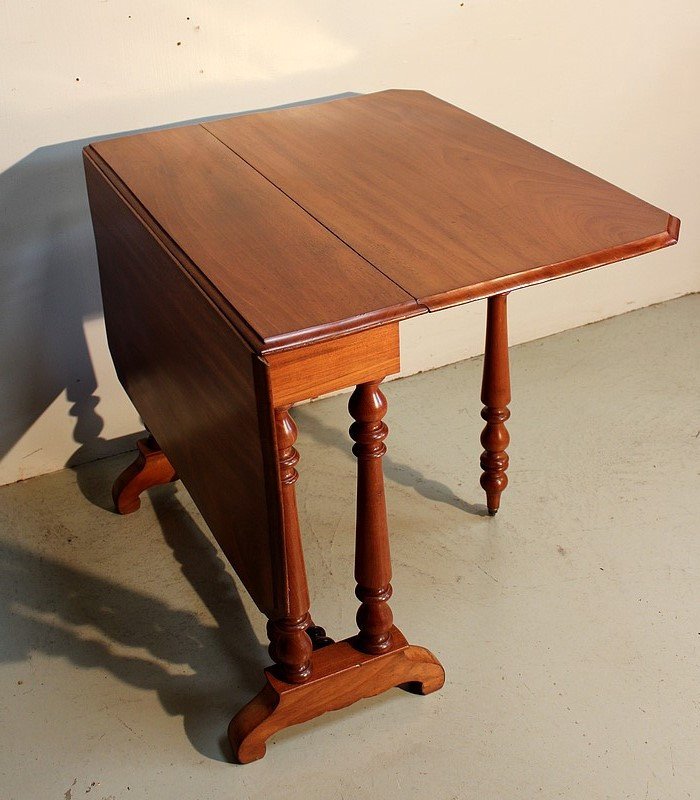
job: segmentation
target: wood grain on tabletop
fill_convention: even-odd
[[[261,611],[276,618],[287,613],[289,576],[285,558],[279,489],[278,456],[264,364],[180,265],[176,263],[86,154],[86,175],[98,253],[105,320],[110,348],[119,379],[148,427],[187,488],[225,554]]]
[[[100,157],[166,233],[260,337],[262,347],[318,338],[318,332],[336,333],[368,326],[382,320],[400,318],[424,311],[408,293],[392,282],[321,225],[202,127],[197,125],[147,133],[94,143],[89,149]]]
[[[204,124],[206,128],[411,295],[431,308],[438,308],[643,253],[675,242],[679,223],[666,212],[513,135],[424,92],[393,90],[316,104],[240,116]]]

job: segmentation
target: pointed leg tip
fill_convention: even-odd
[[[495,516],[498,510],[497,508],[488,508],[488,515],[492,517]]]

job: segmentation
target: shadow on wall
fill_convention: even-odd
[[[98,279],[80,157],[82,142],[76,141],[40,148],[0,175],[0,194],[3,211],[0,226],[4,263],[1,274],[0,315],[2,322],[2,394],[5,420],[0,428],[0,456],[4,456],[63,390],[78,416],[75,438],[83,443],[98,436],[103,423],[93,409],[99,400],[93,396],[96,385],[83,330],[83,319],[100,314],[101,308]]]
[[[64,391],[75,421],[73,437],[78,446],[65,465],[72,466],[134,449],[136,440],[145,434],[141,431],[109,441],[102,436],[104,422],[98,411],[100,400],[95,372],[85,335],[84,322],[102,315],[98,269],[84,177],[81,152],[84,145],[99,138],[112,138],[142,131],[129,131],[41,147],[0,175],[0,240],[3,244],[0,278],[0,401],[4,414],[0,426],[0,456],[1,460]],[[387,458],[384,462],[388,479],[413,487],[427,498],[453,505],[475,515],[485,513],[483,507],[465,502],[440,483],[426,480],[418,471]],[[302,411],[303,422],[318,440],[337,447],[345,448],[345,440]],[[356,93],[349,92],[273,107],[285,108],[352,96]],[[148,129],[158,130],[233,116],[225,113]],[[77,475],[85,497],[103,507],[112,508],[111,499],[96,501]]]
[[[65,465],[70,466],[131,449],[142,432],[108,441],[101,437],[104,424],[97,410],[99,403],[96,378],[84,332],[84,320],[102,316],[98,271],[80,150],[91,141],[144,131],[127,131],[104,136],[98,136],[39,148],[0,175],[0,240],[3,246],[0,273],[0,397],[4,415],[0,427],[0,458],[4,457],[63,391],[75,418],[74,439],[80,445]],[[227,113],[147,129],[158,130],[233,116]],[[274,107],[282,108],[353,96],[348,92]]]

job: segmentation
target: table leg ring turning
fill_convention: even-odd
[[[268,623],[271,644],[270,653],[277,664],[265,670],[266,684],[260,693],[235,715],[229,727],[229,738],[235,758],[242,764],[264,757],[267,739],[277,731],[398,686],[414,693],[429,694],[444,685],[444,670],[435,657],[425,648],[410,645],[394,623],[388,601],[391,595],[391,567],[381,458],[386,451],[384,441],[389,430],[382,420],[388,408],[378,380],[358,385],[350,400],[349,411],[354,420],[350,430],[358,463],[355,577],[357,582],[356,594],[361,603],[357,616],[359,634],[335,643],[313,624],[308,614],[309,600],[296,505],[294,485],[297,479],[296,427],[285,406],[275,411],[281,485],[286,555],[289,568],[290,605],[295,616]]]
[[[507,406],[511,399],[508,348],[506,293],[488,298],[486,337],[481,398],[484,405],[481,415],[486,423],[480,440],[484,450],[481,456],[480,463],[483,473],[479,482],[486,493],[488,513],[492,516],[496,514],[499,508],[501,495],[508,483],[507,471],[509,460],[506,450],[511,439],[505,425],[511,414]]]

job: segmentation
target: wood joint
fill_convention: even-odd
[[[290,350],[265,354],[264,359],[268,366],[273,406],[287,406],[331,392],[347,388],[383,376],[394,374],[400,371],[399,329],[398,322]]]

